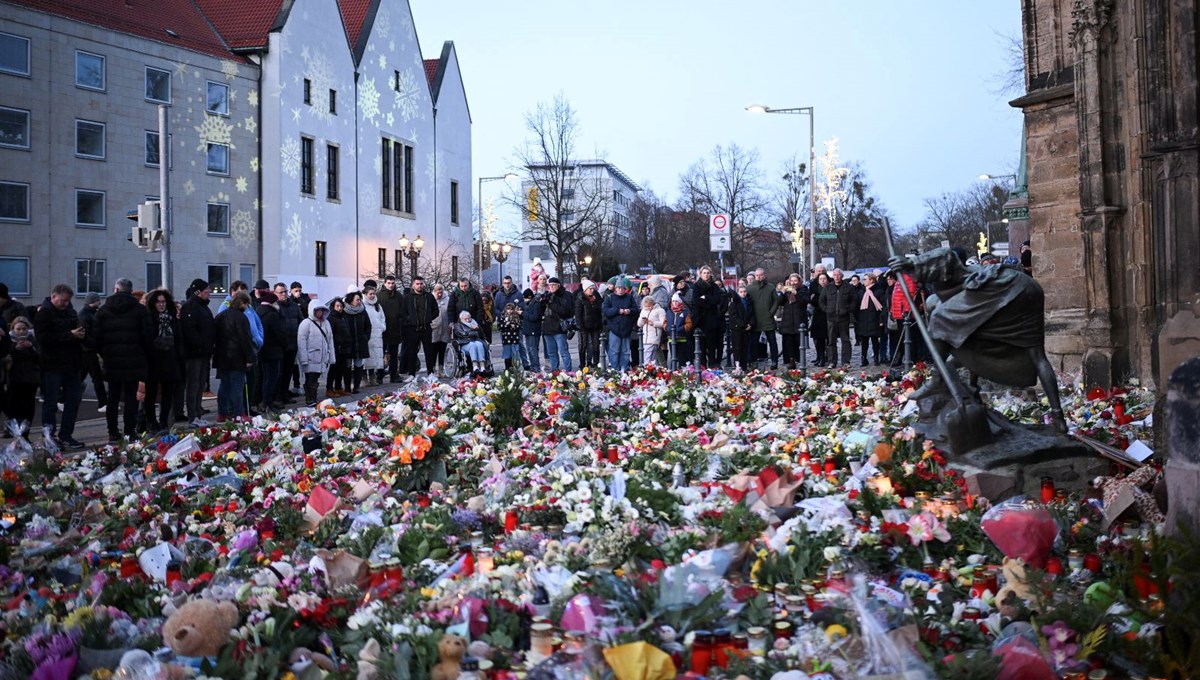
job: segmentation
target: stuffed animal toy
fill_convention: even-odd
[[[164,642],[175,654],[178,662],[198,668],[201,658],[216,658],[221,648],[229,641],[231,631],[239,622],[239,611],[233,602],[217,602],[205,599],[197,599],[180,606],[167,620],[163,626],[162,633]]]
[[[466,654],[467,644],[465,639],[457,635],[446,633],[441,639],[438,645],[439,655],[439,661],[431,671],[431,680],[457,680],[461,670],[461,662]]]

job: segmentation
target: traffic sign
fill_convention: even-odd
[[[837,239],[837,234],[830,232],[819,232],[813,235],[818,239]]]
[[[713,252],[728,252],[731,250],[729,237],[726,235],[710,235],[710,250]]]
[[[719,213],[710,215],[710,237],[725,235],[729,234],[730,215],[723,213]]]

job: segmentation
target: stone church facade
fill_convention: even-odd
[[[1047,349],[1060,371],[1082,371],[1086,384],[1104,386],[1133,377],[1164,390],[1168,374],[1184,359],[1200,354],[1200,128],[1197,109],[1197,0],[1021,0],[1027,94],[1010,103],[1024,112],[1028,192],[1029,236],[1034,254],[1034,273],[1046,291]]]

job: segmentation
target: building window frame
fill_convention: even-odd
[[[149,102],[160,104],[170,104],[172,96],[172,80],[170,71],[149,66],[145,66],[144,79],[145,90],[144,95],[144,99]],[[152,73],[165,76],[166,89],[165,98],[158,98],[156,93],[152,90],[152,84],[151,77]]]
[[[378,276],[381,280],[386,276],[387,272],[388,252],[386,247],[381,247],[377,249],[378,267]]]
[[[102,229],[106,228],[106,192],[101,190],[86,189],[78,188],[75,191],[75,201],[76,205],[75,226],[83,228],[95,228]],[[87,195],[98,196],[100,200],[100,222],[87,222],[81,221],[80,200],[83,195]]]
[[[31,114],[29,110],[21,109],[13,107],[0,106],[0,111],[11,113],[15,113],[24,118],[22,135],[24,139],[24,144],[13,142],[9,142],[3,141],[4,137],[0,137],[0,147],[24,150],[29,150],[31,147]]]
[[[161,145],[160,132],[147,130],[146,129],[144,138],[145,142],[144,153],[144,165],[148,167],[160,167]],[[151,148],[153,151],[155,160],[151,160]],[[153,146],[151,143],[151,137],[153,137]]]
[[[106,92],[106,56],[82,50],[76,50],[75,81],[76,88],[101,92]],[[81,82],[81,58],[93,58],[99,60],[99,83],[98,85]]]
[[[381,203],[381,212],[415,218],[415,209],[413,185],[414,175],[415,148],[412,143],[402,139],[383,135],[381,154],[382,184],[383,193]]]
[[[300,193],[305,196],[315,197],[315,138],[305,135],[301,135],[300,142],[300,167],[299,171]]]
[[[459,226],[459,182],[456,180],[450,180],[450,224],[454,226]]]
[[[19,187],[23,188],[24,197],[23,216],[17,215],[6,215],[0,212],[0,222],[19,223],[28,223],[31,221],[30,216],[30,203],[31,185],[28,183],[3,180],[5,181],[0,181],[0,186],[7,187]],[[4,206],[4,202],[0,202],[0,209]]]
[[[403,251],[400,249],[394,249],[393,260],[393,271],[398,278],[402,272],[403,256]]]
[[[147,261],[145,264],[145,272],[146,290],[152,290],[162,286],[162,265],[161,261]],[[158,272],[154,275],[150,274],[152,269],[156,269]]]
[[[75,156],[79,158],[94,160],[106,160],[106,124],[102,122],[80,119],[75,119]],[[99,131],[99,153],[89,153],[81,149],[80,144],[80,136],[85,128],[89,128],[92,133]]]
[[[326,185],[327,201],[340,202],[340,148],[337,144],[327,143],[326,146],[327,156],[326,161],[327,187]]]
[[[327,276],[327,241],[316,241],[314,250],[315,258],[315,265],[314,269],[315,276],[323,277]]]
[[[211,201],[206,203],[206,234],[210,236],[217,236],[226,237],[230,236],[230,217],[231,215],[230,204],[225,202],[215,202]],[[214,230],[214,224],[218,227]]]
[[[307,105],[312,105],[312,81],[308,78],[303,78],[303,103]]]
[[[206,142],[206,172],[211,175],[230,176],[230,145],[213,142]],[[223,153],[215,157],[219,159],[223,157],[225,166],[214,169],[213,162],[214,158],[213,153],[223,151]]]
[[[211,115],[226,117],[230,117],[230,111],[229,88],[227,84],[209,80],[206,80],[205,97],[205,112]],[[217,108],[212,108],[212,93],[214,89],[223,91],[225,95],[221,98]]]
[[[31,41],[28,37],[6,32],[0,32],[0,37],[13,39],[24,43],[25,51],[25,64],[24,71],[14,68],[10,68],[0,63],[0,73],[29,78],[31,75]]]
[[[0,265],[7,263],[23,263],[24,275],[24,283],[20,286],[15,285],[13,281],[7,281],[10,297],[22,297],[31,295],[30,264],[31,258],[23,256],[6,256],[0,256]]]
[[[208,263],[206,266],[206,279],[210,284],[211,292],[217,294],[227,294],[229,286],[231,282],[230,277],[231,268],[229,264],[217,263]],[[217,275],[213,276],[216,271]]]
[[[329,113],[335,115],[337,114],[337,98],[336,100],[337,90],[330,88],[329,91]]]
[[[94,292],[100,295],[104,295],[106,291],[106,259],[96,259],[76,258],[75,263],[75,294],[81,296]]]

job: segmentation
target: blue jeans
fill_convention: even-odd
[[[464,351],[472,361],[482,362],[485,358],[486,352],[486,347],[482,340],[474,340],[467,342],[464,346]]]
[[[506,360],[511,360],[513,359],[522,361],[523,366],[525,362],[523,346],[519,344],[502,344],[502,358]]]
[[[57,425],[57,404],[61,395],[63,406],[63,415],[61,427],[57,431],[59,438],[64,440],[72,438],[82,394],[82,385],[78,369],[73,371],[43,371],[41,376],[43,401],[42,416],[42,425],[50,427],[53,432]]]
[[[245,392],[247,377],[246,371],[230,370],[219,370],[217,376],[220,381],[218,392],[218,414],[226,418],[234,418],[246,414],[246,399]]]
[[[528,370],[535,371],[541,371],[540,356],[540,334],[523,335],[525,349],[528,359]]]
[[[564,371],[572,371],[572,363],[570,354],[568,341],[565,334],[559,333],[544,336],[544,343],[547,360],[550,370],[558,370],[561,366]]]
[[[631,358],[631,338],[627,337],[623,338],[609,331],[608,342],[608,361],[610,369],[620,371],[626,371],[630,368]]]

